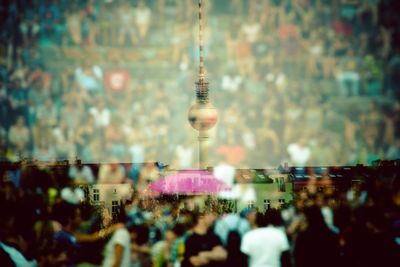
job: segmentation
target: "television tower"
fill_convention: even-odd
[[[196,88],[196,103],[192,105],[190,109],[188,114],[188,118],[189,122],[193,128],[199,131],[198,139],[199,143],[199,168],[205,170],[208,166],[208,138],[209,140],[208,130],[212,128],[216,124],[218,116],[217,111],[214,106],[210,103],[208,95],[208,82],[205,78],[205,74],[203,54],[203,47],[202,14],[202,0],[199,0],[199,80],[195,82]]]

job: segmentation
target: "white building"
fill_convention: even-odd
[[[98,184],[88,185],[87,197],[90,204],[94,206],[98,206],[106,209],[109,215],[113,215],[117,213],[120,206],[125,200],[132,200],[133,188],[132,184],[125,183],[123,184]]]

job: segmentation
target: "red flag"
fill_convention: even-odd
[[[125,70],[111,70],[106,72],[105,77],[105,85],[107,89],[115,92],[119,92],[124,91],[126,90],[129,83],[130,77],[129,72]]]

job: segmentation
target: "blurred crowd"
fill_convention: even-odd
[[[131,197],[120,202],[117,209],[110,211],[95,205],[81,192],[84,181],[82,173],[88,173],[86,166],[80,167],[66,165],[55,168],[32,164],[14,168],[1,168],[0,193],[0,262],[3,267],[14,266],[20,267],[37,266],[55,267],[70,266],[92,267],[99,266],[141,267],[212,266],[242,267],[271,266],[308,266],[361,266],[397,266],[400,259],[400,188],[398,176],[398,166],[391,169],[380,168],[364,177],[353,177],[360,180],[344,191],[337,191],[327,188],[319,191],[311,181],[302,191],[295,195],[294,201],[275,207],[267,206],[263,208],[250,205],[235,211],[228,202],[209,195],[200,196],[180,195],[158,197],[144,196],[135,181],[135,190]],[[87,176],[89,181],[95,177],[96,182],[102,174],[100,170]]]
[[[0,159],[10,161],[31,158],[44,162],[60,159],[81,159],[85,162],[108,162],[95,171],[82,165],[51,171],[40,165],[34,168],[0,169],[0,262],[2,266],[251,266],[394,266],[399,262],[400,230],[400,187],[393,175],[363,181],[342,194],[316,190],[311,186],[296,196],[295,201],[276,209],[241,208],[238,213],[230,211],[223,202],[205,196],[206,205],[199,207],[190,198],[153,197],[140,194],[165,166],[145,162],[162,162],[180,170],[196,166],[196,134],[187,121],[187,114],[193,98],[198,61],[197,1],[149,0],[126,1],[108,0],[18,0],[0,2]],[[293,166],[369,163],[377,159],[399,159],[399,92],[400,58],[398,1],[392,0],[263,0],[210,0],[204,2],[204,52],[211,99],[219,111],[219,122],[211,134],[210,160],[223,178],[234,177],[235,168],[276,166],[284,161]],[[132,183],[136,193],[113,214],[102,213],[81,198],[85,195],[74,185],[95,183]],[[91,51],[110,51],[108,58],[92,57]],[[87,53],[83,58],[71,59],[74,49]],[[129,168],[119,162],[132,162]]]
[[[197,161],[196,132],[188,126],[187,113],[194,96],[194,81],[197,75],[197,2],[164,0],[101,1],[23,0],[1,2],[0,123],[0,158],[13,161],[27,157],[42,160],[81,158],[85,162],[123,161],[128,162],[160,161],[181,169],[194,167]],[[204,52],[211,99],[219,111],[218,124],[212,132],[210,161],[215,165],[224,162],[236,167],[255,167],[276,166],[285,161],[293,165],[338,165],[362,163],[367,164],[378,158],[385,159],[399,159],[399,119],[400,109],[398,80],[400,72],[399,43],[399,18],[396,13],[397,2],[388,0],[363,1],[359,0],[326,1],[322,0],[294,0],[204,1]],[[93,57],[86,51],[133,51],[138,59],[122,52],[105,58]],[[83,58],[70,61],[67,50],[73,48],[84,50]]]

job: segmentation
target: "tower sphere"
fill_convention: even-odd
[[[200,131],[205,131],[211,129],[216,123],[218,118],[218,114],[216,109],[212,104],[208,102],[204,103],[200,102],[196,102],[198,103],[193,104],[190,109],[188,115],[188,120],[192,127],[197,130]]]

